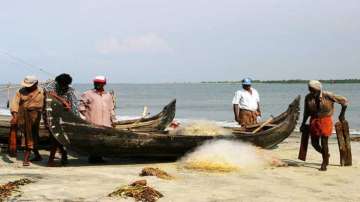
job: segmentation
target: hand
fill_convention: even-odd
[[[12,125],[17,124],[18,120],[18,118],[17,113],[13,113],[12,118],[10,121],[11,126]]]
[[[344,122],[345,120],[345,115],[341,114],[340,114],[338,118],[339,118],[340,122]]]
[[[71,104],[68,102],[64,101],[63,104],[64,107],[66,109],[64,110],[71,111]]]
[[[257,111],[256,114],[257,116],[261,117],[261,111]]]
[[[112,122],[111,125],[113,128],[116,128],[116,123]]]

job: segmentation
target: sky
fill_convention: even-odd
[[[356,0],[339,1],[329,0],[227,0],[220,1],[212,0],[183,0],[179,1],[159,0],[104,0],[100,1],[86,0],[39,1],[31,0],[26,1],[14,0],[0,2],[0,83],[19,82],[25,75],[32,74],[37,76],[43,81],[65,72],[72,75],[75,83],[89,83],[95,75],[105,75],[110,83],[149,83],[241,80],[244,76],[262,80],[285,79],[329,79],[360,78],[360,1]]]

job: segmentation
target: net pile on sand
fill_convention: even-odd
[[[250,170],[272,166],[284,166],[284,163],[279,159],[273,156],[259,148],[240,142],[225,140],[219,140],[206,143],[198,148],[193,152],[188,154],[180,160],[179,164],[180,168],[202,171],[211,172],[231,172],[243,170]]]
[[[195,121],[187,123],[171,132],[172,134],[181,135],[185,135],[204,136],[209,136],[228,135],[232,135],[231,130],[223,128],[223,127],[217,125],[216,122],[201,120],[197,121]]]
[[[4,200],[12,195],[12,193],[16,192],[20,192],[19,191],[20,186],[23,186],[32,183],[36,182],[29,179],[25,178],[22,179],[18,180],[6,183],[7,184],[1,185],[0,186],[0,201],[4,201]]]
[[[161,170],[158,168],[146,167],[145,169],[144,167],[139,175],[142,176],[155,176],[162,179],[170,180],[174,179],[174,177],[170,175],[166,172],[162,170]]]
[[[111,193],[108,195],[109,197],[118,196],[123,198],[132,197],[137,201],[148,202],[154,202],[163,196],[160,192],[151,187],[147,186],[147,181],[145,180],[140,180],[125,186],[124,186]]]

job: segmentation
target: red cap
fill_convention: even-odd
[[[105,76],[96,76],[93,81],[95,83],[102,83],[106,84],[106,80]]]

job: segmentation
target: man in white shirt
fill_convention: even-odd
[[[260,99],[257,90],[251,87],[251,83],[252,83],[250,78],[246,78],[242,80],[242,85],[243,89],[236,92],[232,102],[233,104],[233,108],[235,119],[241,126],[251,125],[257,123],[257,116],[261,116],[260,105]]]

